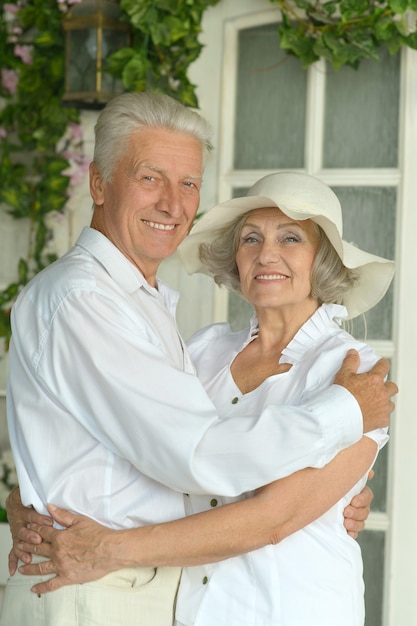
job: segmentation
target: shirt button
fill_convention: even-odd
[[[202,580],[202,584],[205,585],[206,585],[208,581],[208,577],[206,575]]]
[[[231,402],[233,404],[237,404],[238,402],[238,397],[234,397]]]
[[[210,502],[210,506],[212,507],[216,507],[218,503],[217,499],[213,498]]]

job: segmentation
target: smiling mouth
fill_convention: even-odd
[[[151,221],[143,220],[144,223],[150,227],[159,230],[167,231],[171,231],[175,229],[176,225],[174,224],[165,224],[153,222]]]
[[[278,274],[262,275],[263,274],[255,276],[255,280],[284,280],[287,278],[289,278],[285,275]]]

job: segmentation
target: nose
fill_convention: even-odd
[[[180,191],[177,186],[172,184],[167,183],[162,186],[161,192],[157,204],[157,208],[161,211],[172,217],[177,218],[182,214],[183,210],[183,206]]]
[[[258,260],[260,264],[265,265],[279,261],[281,257],[280,253],[280,249],[278,243],[274,240],[265,239],[262,243],[261,247],[259,251]]]

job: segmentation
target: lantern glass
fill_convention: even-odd
[[[116,2],[109,0],[85,0],[74,6],[69,15],[64,21],[64,28],[66,32],[66,89],[63,98],[64,103],[82,108],[101,108],[114,94],[123,92],[122,81],[115,78],[102,70],[107,57],[129,44],[129,26],[119,21],[121,11]]]

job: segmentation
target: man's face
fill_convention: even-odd
[[[90,191],[95,204],[92,226],[108,237],[133,264],[137,266],[151,285],[155,285],[155,278],[158,267],[163,260],[173,254],[192,226],[199,204],[202,175],[202,150],[200,142],[190,134],[164,129],[153,129],[145,128],[131,136],[126,152],[116,165],[111,182],[103,182],[93,162],[90,168]]]

